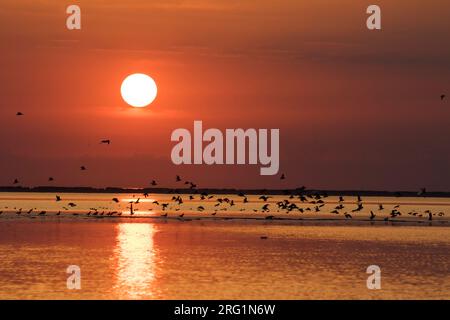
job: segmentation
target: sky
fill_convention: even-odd
[[[114,1],[0,0],[0,185],[11,185],[16,178],[24,185],[147,187],[154,178],[161,186],[174,187],[176,173],[201,187],[238,188],[293,188],[303,186],[324,189],[417,190],[425,186],[428,190],[450,191],[450,98],[441,102],[440,94],[450,94],[450,3],[446,0],[375,1],[382,11],[382,30],[369,31],[366,26],[368,1],[242,0],[138,0]],[[280,171],[287,179],[259,174],[259,165],[198,166],[173,164],[169,155],[174,144],[170,139],[172,131],[179,128],[193,129],[193,120],[202,120],[204,128],[275,128],[280,129]],[[126,76],[137,72],[149,74],[158,84],[158,97],[148,108],[132,108],[121,99],[120,86]],[[66,6],[77,3],[81,9],[81,30],[67,30],[66,25]],[[99,144],[100,139],[111,139],[111,146]],[[23,117],[15,116],[18,111],[25,113]],[[81,164],[89,170],[80,171]]]

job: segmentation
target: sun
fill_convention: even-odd
[[[140,73],[136,73],[130,75],[126,77],[122,83],[121,88],[121,93],[122,97],[126,103],[134,107],[145,107],[152,103],[155,99],[157,95],[157,87],[155,81],[149,76],[145,74]]]

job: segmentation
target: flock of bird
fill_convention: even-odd
[[[294,191],[285,191],[285,196],[281,201],[279,196],[269,195],[258,195],[256,199],[249,200],[250,196],[240,192],[233,196],[215,195],[197,191],[197,185],[191,181],[183,181],[178,174],[174,180],[178,183],[183,183],[190,189],[190,194],[174,194],[168,203],[156,200],[150,202],[155,206],[147,210],[159,212],[161,218],[167,218],[171,214],[176,218],[184,220],[184,216],[187,211],[209,214],[214,217],[220,212],[250,212],[264,214],[262,219],[269,220],[277,219],[275,215],[295,213],[329,213],[343,217],[347,220],[357,216],[364,220],[375,221],[378,215],[383,216],[379,221],[396,221],[398,217],[405,215],[418,218],[424,218],[430,221],[436,216],[442,217],[446,214],[442,211],[433,213],[430,209],[421,213],[415,210],[405,213],[401,211],[398,203],[389,212],[383,204],[378,204],[376,209],[370,210],[370,215],[362,216],[366,205],[359,194],[348,201],[342,196],[327,202],[328,193],[308,191],[305,187],[298,188]],[[113,211],[110,206],[91,208],[87,213],[82,211],[72,212],[78,205],[72,201],[63,206],[61,211],[56,212],[55,216],[60,216],[63,210],[74,216],[82,215],[96,217],[120,217],[124,215],[133,216],[138,211],[137,206],[148,204],[149,200],[140,201],[149,197],[149,193],[143,193],[141,197],[127,201],[127,210],[122,210],[122,202],[117,196],[110,200],[118,209]],[[44,216],[51,213],[44,211],[39,211],[34,208],[25,211],[21,208],[12,208],[17,215]],[[61,196],[55,195],[55,202],[64,202]],[[426,189],[421,189],[417,194],[421,196],[426,195]],[[152,180],[151,185],[158,185],[157,181]],[[190,208],[185,208],[183,204],[191,204]],[[286,179],[285,174],[281,174],[280,179]],[[192,207],[192,203],[197,203],[197,206]],[[375,206],[372,202],[368,205]],[[250,202],[251,206],[247,207]]]
[[[307,192],[305,187],[297,189],[295,193],[289,194],[287,198],[280,201],[268,201],[274,196],[262,195],[257,198],[261,205],[259,209],[253,208],[250,210],[244,207],[237,211],[251,211],[257,213],[266,213],[264,219],[269,220],[275,219],[275,214],[283,213],[287,214],[295,212],[302,213],[312,212],[317,213],[325,211],[325,199],[329,196],[325,193],[311,192]],[[236,200],[228,197],[222,197],[218,195],[210,195],[204,192],[200,193],[196,192],[197,184],[191,181],[183,181],[180,175],[176,175],[175,180],[178,183],[184,183],[185,187],[192,190],[192,194],[184,195],[185,199],[179,194],[172,197],[171,202],[160,203],[156,199],[152,204],[157,206],[161,212],[161,217],[168,217],[168,211],[172,211],[176,212],[185,210],[182,206],[185,201],[211,201],[215,198],[214,208],[210,214],[215,217],[219,211],[232,211],[238,201],[245,205],[250,202],[247,195],[238,192]],[[336,206],[330,212],[331,214],[340,215],[347,219],[352,219],[353,216],[363,211],[364,205],[360,196],[356,196],[356,201],[351,202],[357,207],[353,208],[348,208],[349,204],[345,202],[344,198],[340,196]],[[89,216],[121,216],[125,213],[121,210],[112,211],[107,207],[100,207],[98,208],[92,208],[84,215]],[[432,213],[429,209],[421,213],[414,211],[409,211],[407,215],[420,218],[425,218],[431,221],[434,216],[444,217],[444,212]],[[31,215],[44,216],[48,214],[46,210],[38,211],[34,208],[25,211],[21,208],[12,208],[17,215]],[[391,221],[404,214],[400,210],[400,205],[396,205],[392,209],[383,219],[385,221]],[[136,200],[129,201],[128,211],[128,215],[133,216],[137,210],[136,207],[140,202],[141,197]],[[376,214],[372,209],[368,218],[371,222],[376,219],[378,213],[385,212],[384,206],[380,203]],[[69,211],[78,205],[70,201],[66,206],[62,206],[62,210]],[[208,211],[203,204],[196,207],[194,211],[201,212]],[[99,144],[110,145],[111,139],[102,139]],[[426,194],[426,189],[422,189],[418,192],[418,196],[422,196]],[[59,195],[55,195],[55,201],[58,202],[64,201]],[[120,200],[115,197],[110,201],[120,205]],[[158,184],[156,180],[151,180],[150,186],[157,186]],[[79,170],[83,171],[87,170],[86,165],[81,165]],[[19,185],[19,179],[15,178],[12,185]],[[286,175],[282,172],[280,179],[285,181]],[[440,97],[442,102],[447,97],[443,93]],[[17,112],[15,116],[24,116],[23,112]],[[177,218],[183,218],[185,213],[180,213]],[[56,217],[61,215],[62,211],[55,212]],[[53,182],[54,178],[50,176],[47,181]],[[70,213],[76,216],[82,214],[79,212]],[[147,198],[149,194],[144,192],[143,197]],[[4,211],[0,211],[1,216]],[[195,208],[189,208],[190,211]]]

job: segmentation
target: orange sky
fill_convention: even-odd
[[[370,31],[365,27],[366,7],[373,3],[362,1],[240,0],[72,1],[2,0],[0,12],[0,149],[0,185],[10,185],[16,176],[25,185],[46,185],[48,176],[55,177],[54,185],[123,186],[146,186],[154,178],[163,185],[172,186],[176,172],[204,187],[295,187],[303,185],[314,188],[359,189],[417,189],[424,186],[430,189],[450,191],[450,104],[439,100],[440,93],[450,94],[450,3],[444,0],[416,1],[376,1],[382,8],[383,31]],[[177,128],[192,128],[193,120],[202,120],[205,128],[280,128],[280,170],[289,178],[282,182],[276,177],[260,177],[259,166],[174,166],[170,159],[170,133]],[[134,109],[126,105],[120,97],[120,85],[125,76],[137,72],[147,73],[157,81],[159,92],[157,99],[149,108]],[[66,6],[77,3],[82,9],[82,31],[70,31],[65,28]],[[111,138],[112,144],[108,147],[97,144],[101,138]],[[80,164],[89,167],[85,174],[79,171]],[[15,117],[17,110],[25,113],[25,117]]]

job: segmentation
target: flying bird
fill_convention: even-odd
[[[16,116],[22,116],[25,115],[21,112],[18,112],[17,111]]]
[[[117,198],[112,198],[112,202],[113,201],[117,203],[119,203],[119,199]]]
[[[281,174],[280,180],[282,180],[286,179],[284,172],[283,174]]]
[[[424,196],[426,193],[426,188],[421,188],[417,195],[420,196]]]
[[[57,195],[56,196],[56,200],[57,202],[61,201],[61,197]]]
[[[440,96],[442,102],[446,97],[446,96],[447,95],[443,94]]]
[[[13,183],[14,184],[18,184],[19,182],[18,178],[17,180],[16,178]]]
[[[54,181],[54,178],[53,177],[49,177],[48,180],[49,181]]]
[[[100,143],[101,144],[106,144],[110,145],[111,143],[112,142],[108,139],[103,139],[105,140],[101,140]]]
[[[176,182],[180,182],[181,181],[181,177],[178,175],[176,175]]]
[[[86,169],[86,167],[84,166],[80,166],[80,170],[85,171]]]

